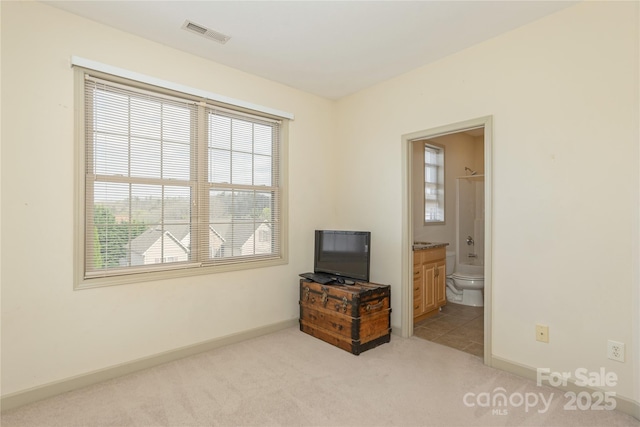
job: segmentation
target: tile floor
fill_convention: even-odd
[[[484,307],[474,307],[447,302],[447,303],[438,314],[414,324],[414,335],[421,338],[447,346],[481,357],[484,356]]]

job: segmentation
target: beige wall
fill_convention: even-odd
[[[640,401],[639,365],[639,224],[640,154],[638,148],[638,3],[584,3],[334,103],[115,30],[38,3],[2,2],[2,289],[2,394],[6,394],[191,344],[297,317],[296,274],[312,268],[313,228],[332,228],[372,230],[372,278],[394,287],[392,324],[401,324],[401,247],[403,220],[401,135],[487,115],[494,116],[493,167],[493,355],[516,363],[555,370],[596,369],[602,366],[619,374],[618,394]],[[290,264],[271,268],[78,291],[73,291],[73,76],[68,62],[72,54],[148,75],[294,113],[290,136]],[[622,364],[605,359],[607,338],[628,343],[627,362]],[[543,344],[534,341],[534,323],[549,324],[551,343]],[[308,160],[336,162],[336,174],[312,171]],[[605,208],[594,210],[594,199]],[[30,118],[40,115],[35,126]]]
[[[298,317],[297,273],[313,269],[313,229],[336,227],[333,204],[320,202],[333,198],[333,175],[314,172],[309,166],[310,158],[327,165],[332,158],[334,140],[334,103],[92,22],[37,2],[2,2],[2,105],[12,107],[2,109],[2,391],[3,395],[188,345]],[[296,119],[290,125],[289,171],[290,261],[288,265],[237,272],[84,290],[73,291],[74,119],[72,54],[78,56],[185,85],[293,113]]]
[[[474,148],[474,165],[473,169],[479,174],[484,174],[485,170],[484,159],[484,136],[477,136],[473,138],[475,143],[473,146]]]
[[[618,373],[617,394],[640,401],[638,342],[639,235],[638,42],[638,2],[585,2],[496,38],[338,101],[338,133],[346,158],[359,156],[362,161],[351,165],[353,178],[338,188],[342,224],[364,223],[373,234],[372,277],[393,285],[393,324],[400,324],[401,314],[403,202],[403,157],[400,136],[492,114],[494,131],[493,148],[493,355],[526,366],[573,372],[578,367],[596,370],[602,367]],[[625,364],[606,359],[608,339],[624,342],[629,347]],[[550,325],[550,344],[535,342],[534,326],[537,322]]]

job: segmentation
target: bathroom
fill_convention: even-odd
[[[435,315],[414,323],[414,335],[447,346],[481,357],[484,351],[484,309],[483,304],[484,282],[483,278],[484,258],[484,128],[480,128],[412,141],[412,206],[413,242],[431,242],[446,243],[446,304]]]

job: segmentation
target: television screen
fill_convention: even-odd
[[[339,281],[346,279],[351,279],[369,282],[370,260],[370,232],[354,231],[315,230],[315,248],[314,273],[325,273],[336,276]]]

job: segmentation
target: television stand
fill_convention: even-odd
[[[300,279],[300,330],[337,347],[350,352],[355,355],[389,341],[391,332],[390,321],[391,306],[390,301],[390,286],[365,282],[356,282],[350,286],[316,283],[306,279]]]

